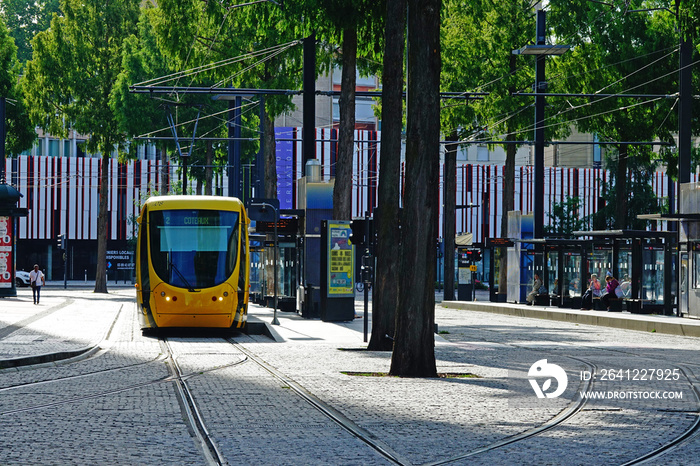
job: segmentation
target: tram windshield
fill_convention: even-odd
[[[239,216],[237,212],[209,210],[165,210],[150,212],[149,220],[151,261],[157,275],[166,283],[191,290],[215,286],[224,282],[230,277],[236,266],[238,250],[238,226]]]

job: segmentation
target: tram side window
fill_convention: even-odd
[[[700,289],[700,251],[694,251],[693,254],[694,273],[693,276],[693,288]]]

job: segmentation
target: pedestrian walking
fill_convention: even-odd
[[[32,289],[34,304],[39,304],[41,287],[45,284],[45,277],[43,273],[39,268],[40,267],[35,263],[34,268],[29,275],[30,280],[30,284]]]

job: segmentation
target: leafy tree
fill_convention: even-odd
[[[114,91],[111,96],[110,104],[117,117],[120,131],[132,136],[143,134],[149,131],[157,131],[168,126],[167,115],[163,105],[155,105],[153,100],[149,96],[131,93],[129,87],[136,83],[168,74],[172,72],[173,68],[158,46],[153,24],[158,11],[148,7],[141,10],[137,31],[125,39],[122,49],[122,69],[117,79]],[[168,150],[172,150],[173,146],[172,142],[162,142],[159,144],[162,163],[166,166]],[[167,169],[161,173],[161,188],[165,194],[169,184]],[[164,134],[169,136],[169,133],[157,133],[160,137]]]
[[[624,223],[620,223],[617,218],[617,210],[616,206],[619,200],[615,187],[618,183],[615,177],[619,172],[616,166],[620,161],[615,150],[606,155],[606,165],[613,175],[613,179],[603,185],[601,196],[605,205],[593,214],[593,220],[596,225],[606,229],[636,229],[643,230],[652,226],[655,222],[637,219],[640,214],[668,213],[668,205],[662,199],[658,199],[651,184],[657,163],[652,158],[650,154],[638,154],[642,152],[652,152],[648,146],[632,146],[630,150],[630,157],[628,163],[628,179],[626,183],[627,189],[625,196],[627,201],[628,213]]]
[[[570,93],[641,94],[661,95],[672,94],[677,89],[678,59],[675,52],[679,42],[675,17],[666,11],[633,12],[648,6],[642,0],[633,0],[620,4],[552,0],[550,4],[552,21],[559,35],[566,38],[567,43],[576,46],[560,60],[561,87]],[[672,142],[672,133],[677,129],[677,120],[673,101],[665,98],[648,98],[636,100],[615,96],[610,98],[586,99],[568,99],[567,110],[562,111],[581,131],[596,134],[603,140],[616,142],[615,203],[615,228],[623,228],[628,225],[630,165],[634,162],[639,167],[649,167],[653,153],[633,144],[638,141],[650,141],[656,138]]]
[[[550,225],[545,225],[544,230],[546,235],[570,238],[574,238],[573,231],[587,231],[590,226],[590,217],[580,217],[581,199],[576,196],[568,196],[564,202],[554,202],[550,214]]]
[[[101,179],[99,192],[97,269],[96,274],[95,292],[106,293],[107,202],[109,191],[109,159],[115,148],[122,149],[127,136],[119,130],[118,120],[109,104],[122,65],[121,46],[124,39],[135,32],[139,11],[139,0],[61,0],[61,9],[65,16],[54,16],[49,29],[37,34],[32,44],[34,49],[32,60],[27,63],[26,74],[26,94],[32,120],[51,134],[66,137],[69,127],[88,136],[86,150],[102,154]]]
[[[31,42],[36,34],[49,28],[53,14],[59,12],[59,0],[35,0],[31,1],[23,0],[3,0],[0,10],[0,15],[4,20],[13,38],[18,49],[17,53],[17,57],[23,65],[32,57],[32,49]]]
[[[352,214],[352,162],[355,149],[354,141],[355,119],[355,97],[357,62],[357,57],[376,57],[380,51],[385,3],[369,0],[334,0],[326,1],[290,0],[284,3],[287,11],[308,20],[308,29],[314,31],[318,37],[332,48],[333,53],[340,57],[341,71],[341,92],[339,99],[340,122],[338,132],[338,148],[335,169],[335,182],[333,196],[333,218],[349,220]]]
[[[396,322],[396,332],[390,372],[394,375],[422,377],[436,376],[436,369],[434,349],[434,292],[437,234],[435,227],[438,215],[440,116],[440,102],[439,98],[441,61],[440,40],[440,0],[408,0],[408,83],[406,165],[406,184],[402,222],[402,249],[401,260],[402,280],[410,286],[402,287]]]
[[[535,17],[531,2],[527,0],[477,0],[468,4],[461,0],[446,0],[443,7],[442,35],[444,64],[442,78],[442,89],[456,92],[469,90],[489,93],[481,99],[470,104],[448,101],[442,112],[442,125],[444,134],[456,132],[460,139],[474,142],[499,140],[512,141],[505,145],[506,156],[504,173],[501,236],[507,238],[507,213],[515,208],[515,158],[519,142],[533,139],[533,115],[532,100],[512,95],[517,91],[530,90],[534,80],[535,63],[533,57],[512,55],[512,51],[532,42],[535,35]],[[506,290],[507,257],[503,254],[500,265],[499,290]],[[554,127],[546,130],[547,137],[551,137]],[[454,232],[445,231],[445,236],[454,236]],[[450,203],[454,200],[450,197],[445,200]],[[450,158],[450,164],[456,163]]]
[[[190,84],[216,83],[218,87],[228,86],[250,88],[283,89],[296,88],[301,84],[301,65],[302,51],[296,40],[303,36],[306,25],[288,13],[272,2],[249,4],[239,7],[210,2],[164,0],[159,2],[160,14],[156,29],[160,44],[180,69],[209,65],[213,63],[224,63],[185,81]],[[274,140],[274,118],[292,107],[290,96],[266,96],[265,101],[264,132],[265,142],[265,197],[277,198],[276,158]],[[234,62],[233,58],[251,54],[276,46],[283,46],[261,58],[251,58]],[[247,126],[256,126],[254,116]]]
[[[17,78],[19,74],[20,65],[17,59],[17,48],[9,34],[4,22],[0,20],[0,98],[6,100],[4,120],[6,135],[5,141],[1,141],[5,146],[6,153],[17,154],[31,147],[36,135],[34,128],[29,121],[22,97],[21,89],[17,84]],[[2,178],[6,175],[2,173]]]

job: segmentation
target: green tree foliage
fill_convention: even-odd
[[[352,162],[355,149],[354,137],[355,121],[355,92],[358,57],[375,58],[381,55],[385,6],[384,1],[360,0],[342,0],[320,1],[293,0],[285,3],[285,8],[308,21],[308,28],[329,45],[340,59],[341,70],[341,94],[339,98],[340,121],[338,131],[338,146],[333,197],[333,218],[349,220],[351,216],[352,198]],[[364,63],[361,59],[360,63],[371,64],[377,61],[369,60]],[[372,65],[368,68],[378,68]]]
[[[131,136],[151,136],[173,138],[173,133],[168,121],[168,115],[172,115],[176,124],[175,128],[184,154],[191,153],[189,160],[188,179],[196,179],[198,187],[204,185],[206,193],[210,194],[212,190],[214,167],[217,151],[220,161],[225,160],[223,150],[216,151],[218,145],[225,149],[225,144],[215,144],[209,140],[205,143],[196,140],[193,150],[190,150],[191,136],[197,123],[197,136],[204,134],[210,137],[225,137],[225,125],[220,123],[225,117],[226,102],[213,101],[210,95],[193,96],[174,93],[170,95],[157,94],[154,99],[152,95],[132,93],[129,86],[139,83],[176,83],[165,76],[179,77],[173,59],[159,47],[154,25],[160,21],[160,9],[147,7],[141,9],[138,32],[125,40],[122,50],[123,58],[123,69],[118,78],[115,91],[112,95],[111,105],[119,119],[120,129]],[[163,161],[167,161],[169,152],[173,154],[176,164],[180,162],[173,140],[157,140]],[[170,184],[166,178],[162,178],[161,184],[163,191]]]
[[[18,77],[20,69],[20,64],[17,59],[17,48],[4,23],[0,20],[0,98],[5,99],[5,127],[6,131],[5,154],[17,154],[31,147],[36,135],[34,128],[29,121],[22,97],[22,91],[18,83]]]
[[[617,181],[614,177],[618,172],[617,167],[619,160],[616,150],[606,155],[606,164],[614,178],[603,185],[601,195],[604,205],[593,216],[593,221],[598,228],[611,229],[635,229],[642,230],[654,226],[655,222],[637,219],[637,216],[641,214],[668,213],[668,206],[666,200],[657,198],[651,184],[656,165],[650,154],[640,154],[640,152],[652,152],[649,147],[642,146],[630,147],[630,154],[628,166],[628,176],[626,196],[628,213],[624,223],[620,223],[617,218],[617,206],[619,199],[615,188]]]
[[[59,12],[59,0],[3,0],[0,10],[0,14],[8,28],[13,38],[18,49],[17,53],[17,57],[23,65],[32,57],[32,49],[31,42],[36,34],[49,28],[53,14]]]
[[[646,8],[648,3],[638,0],[616,3],[552,0],[550,4],[552,21],[562,41],[575,47],[561,59],[559,86],[570,93],[637,94],[665,95],[677,92],[678,64],[677,48],[679,41],[676,18],[666,10],[639,12],[632,11]],[[678,127],[674,100],[660,97],[636,99],[615,96],[606,98],[584,99],[572,98],[561,104],[561,114],[566,115],[565,124],[574,124],[583,132],[597,134],[603,141],[616,141],[617,158],[615,178],[615,228],[622,228],[628,224],[628,185],[633,156],[637,167],[653,168],[651,151],[639,148],[630,143],[648,141],[658,138],[665,141],[672,141],[672,134]]]
[[[575,196],[568,196],[564,202],[554,202],[550,212],[550,225],[544,225],[545,235],[552,236],[574,238],[573,231],[587,231],[590,227],[590,219],[588,216],[584,217],[580,217],[581,199]]]
[[[32,121],[49,133],[65,137],[70,129],[88,136],[86,151],[102,153],[102,165],[98,219],[98,244],[95,292],[106,292],[107,197],[109,193],[109,158],[115,149],[123,149],[127,135],[119,129],[119,120],[109,103],[122,66],[121,46],[124,40],[135,32],[138,20],[139,0],[61,0],[61,8],[65,16],[54,16],[49,29],[37,34],[32,44],[34,49],[32,60],[27,63],[25,80],[26,97]]]
[[[213,85],[217,87],[258,88],[271,89],[296,89],[301,85],[302,49],[298,40],[302,38],[305,25],[296,18],[291,18],[279,5],[272,2],[245,5],[240,7],[214,2],[164,0],[159,2],[160,16],[155,26],[160,45],[174,61],[177,68],[183,70],[214,64],[218,64],[195,76],[178,79],[179,85]],[[265,149],[266,197],[276,197],[276,183],[274,133],[274,118],[292,108],[291,96],[266,96],[264,121]],[[257,113],[255,105],[244,108],[244,128],[250,128],[250,137],[257,134]],[[251,144],[247,150],[249,162],[256,146]],[[219,121],[223,129],[225,118]],[[239,56],[242,60],[232,60]]]
[[[512,51],[533,42],[535,37],[535,12],[529,0],[479,0],[467,2],[463,0],[446,0],[443,5],[441,38],[444,52],[443,71],[441,78],[441,91],[476,91],[489,93],[480,100],[471,102],[446,101],[441,112],[443,132],[448,135],[454,132],[460,139],[473,142],[501,140],[508,141],[532,141],[534,137],[534,112],[533,99],[512,95],[519,91],[530,92],[534,83],[535,63],[533,56],[515,56]],[[515,159],[519,143],[504,144],[506,153],[502,210],[501,236],[507,237],[507,212],[515,209]],[[506,289],[507,256],[503,255],[501,259],[499,282],[501,291]],[[551,138],[554,132],[565,133],[567,128],[553,125],[546,128],[546,137]],[[553,59],[548,59],[546,65],[550,66]],[[451,237],[455,232],[446,232]]]

